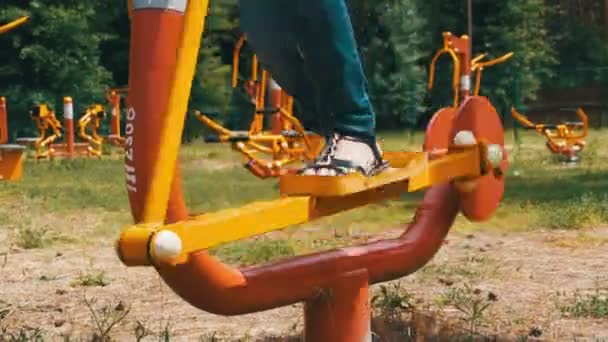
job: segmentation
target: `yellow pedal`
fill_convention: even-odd
[[[428,158],[426,153],[410,152],[393,152],[395,153],[385,154],[385,158],[389,161],[391,167],[374,176],[367,177],[358,173],[353,173],[348,175],[331,177],[323,176],[308,176],[292,174],[281,176],[279,184],[281,194],[288,196],[340,197],[381,187],[390,184],[408,181],[410,179],[423,176],[428,168]]]
[[[377,175],[369,177],[357,173],[341,176],[330,177],[326,176],[308,176],[293,174],[288,174],[281,176],[279,184],[280,191],[283,196],[343,197],[349,195],[375,189],[381,190],[384,186],[403,183],[403,191],[413,192],[437,184],[460,178],[473,178],[481,176],[481,157],[478,144],[469,147],[450,152],[443,157],[431,160],[428,153],[414,152],[397,152],[385,153],[384,158],[391,163],[391,167]]]

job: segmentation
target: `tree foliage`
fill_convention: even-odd
[[[0,37],[0,94],[8,98],[13,135],[21,133],[16,128],[33,127],[25,113],[33,102],[45,101],[58,108],[63,96],[73,96],[78,111],[93,101],[102,102],[104,88],[128,85],[129,21],[125,5],[122,1],[46,0],[4,0],[0,6],[0,22],[5,23],[23,15],[30,15],[31,19],[26,25]],[[515,57],[507,63],[490,68],[484,72],[482,90],[504,111],[513,103],[518,88],[526,99],[532,100],[539,89],[549,86],[577,86],[589,80],[606,82],[606,72],[596,73],[608,63],[608,16],[604,15],[608,0],[520,0],[498,1],[474,0],[474,53],[488,52],[490,59],[513,50]],[[466,34],[466,2],[434,0],[348,0],[360,49],[370,84],[370,91],[381,129],[410,126],[424,114],[427,119],[437,107],[447,104],[451,98],[449,82],[451,65],[445,59],[439,64],[437,84],[433,92],[427,92],[428,65],[434,52],[442,46],[442,31],[450,31],[457,35]],[[234,127],[242,127],[252,114],[250,105],[241,93],[230,90],[231,54],[238,35],[238,0],[213,0],[211,4],[190,103],[190,110],[199,109]],[[193,138],[201,134],[201,125],[189,118],[186,137]],[[590,73],[582,69],[593,67]]]
[[[56,108],[62,101],[62,96],[73,96],[76,107],[81,109],[96,99],[111,82],[111,73],[102,65],[100,44],[112,37],[107,30],[100,29],[97,18],[98,8],[90,2],[75,0],[57,2],[50,0],[22,1],[5,1],[0,9],[0,21],[7,22],[21,15],[28,15],[32,18],[26,25],[0,37],[0,59],[2,67],[0,71],[0,93],[7,97],[12,109],[11,121],[20,121],[27,118],[25,114],[29,106],[36,102],[47,102]]]
[[[425,21],[419,16],[415,0],[395,0],[372,2],[363,0],[352,2],[353,21],[357,31],[357,37],[369,80],[372,99],[377,115],[379,128],[413,125],[416,121],[417,114],[422,108],[422,99],[424,94],[426,74],[421,64],[424,55],[421,48],[424,40]]]

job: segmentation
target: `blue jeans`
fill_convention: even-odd
[[[344,0],[240,0],[240,19],[242,32],[246,33],[248,42],[255,52],[263,66],[282,87],[300,103],[304,111],[315,115],[321,127],[343,134],[366,137],[375,137],[375,114],[369,98],[367,82],[358,50],[347,6]]]

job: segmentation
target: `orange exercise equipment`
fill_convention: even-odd
[[[104,138],[100,136],[97,132],[101,125],[102,120],[107,116],[103,105],[97,104],[93,104],[87,108],[79,120],[78,127],[79,125],[79,135],[84,141],[88,142],[88,151],[90,155],[101,157],[103,153]]]
[[[387,173],[367,178],[357,174],[322,179],[317,176],[282,175],[279,179],[281,196],[274,200],[252,203],[243,207],[190,217],[185,203],[177,160],[186,110],[209,2],[202,0],[155,2],[133,0],[132,4],[129,107],[127,113],[125,166],[128,194],[135,225],[123,229],[116,245],[118,256],[126,266],[154,266],[165,282],[182,298],[201,310],[223,315],[239,315],[304,302],[305,341],[362,341],[371,339],[369,285],[399,278],[416,271],[430,260],[439,248],[459,212],[473,220],[485,219],[491,216],[501,199],[507,162],[501,121],[488,100],[478,96],[464,96],[452,119],[441,125],[428,125],[429,141],[446,142],[427,146],[424,152],[387,152],[384,157],[391,162],[392,168]],[[207,253],[208,248],[312,220],[379,201],[397,198],[403,191],[428,188],[412,223],[400,238],[288,259],[270,264],[237,269],[222,263]],[[315,189],[296,188],[300,182],[312,185]],[[316,185],[323,181],[331,190]]]
[[[510,52],[498,58],[489,61],[481,62],[488,55],[484,53],[471,60],[470,44],[468,36],[464,35],[460,37],[455,36],[450,32],[443,32],[443,47],[435,53],[430,65],[428,89],[432,90],[434,84],[436,64],[440,57],[445,54],[449,55],[453,62],[453,76],[452,80],[453,98],[453,107],[457,107],[461,99],[471,95],[471,76],[474,71],[476,75],[475,87],[472,92],[475,96],[479,95],[481,83],[481,75],[484,68],[505,62],[515,54]]]
[[[25,148],[22,146],[8,143],[9,139],[7,105],[5,97],[0,97],[0,181],[4,180],[11,181],[18,181],[22,178],[23,169],[22,165],[25,158]],[[26,16],[1,26],[0,27],[0,35],[8,32],[26,23],[30,18]]]
[[[57,118],[55,112],[46,104],[41,104],[36,106],[30,111],[30,115],[36,124],[38,130],[39,136],[37,140],[34,144],[36,159],[46,159],[65,158],[69,159],[81,157],[91,157],[96,155],[91,153],[89,143],[85,142],[78,143],[75,141],[74,122],[74,112],[72,99],[69,97],[64,97],[64,111],[63,113],[64,121],[63,125]],[[64,137],[64,141],[59,143],[55,142]]]
[[[536,124],[531,121],[525,116],[512,108],[512,115],[524,128],[534,130],[546,138],[547,142],[545,146],[554,154],[564,157],[566,162],[574,163],[580,160],[579,154],[584,148],[586,144],[585,139],[588,135],[589,129],[589,122],[588,117],[581,107],[575,111],[580,121],[578,122],[567,122],[560,124]]]
[[[111,134],[103,138],[111,144],[118,147],[124,147],[125,141],[124,137],[121,134],[121,102],[123,94],[128,94],[128,88],[115,88],[111,89],[107,89],[105,95],[111,109]]]
[[[436,63],[441,56],[445,54],[449,55],[453,62],[453,73],[452,78],[453,100],[452,106],[442,108],[434,114],[429,123],[429,129],[437,131],[445,131],[454,125],[458,110],[464,105],[463,101],[468,101],[471,97],[478,100],[476,110],[491,117],[498,117],[498,114],[487,98],[479,96],[481,81],[481,74],[484,68],[504,62],[513,56],[512,52],[490,61],[482,62],[487,54],[482,54],[472,59],[472,54],[468,36],[465,35],[458,37],[449,32],[443,32],[443,47],[436,53],[431,62],[428,89],[433,89]],[[471,201],[466,201],[462,209],[468,216],[478,219],[484,219],[490,217],[495,211],[504,190],[504,177],[482,179],[483,186],[478,186],[474,192],[467,192],[465,196]],[[434,151],[442,153],[449,141],[447,136],[438,134],[434,135],[426,134],[424,142],[425,150]],[[471,76],[474,71],[476,75],[475,89],[471,90]],[[465,188],[466,181],[456,185]],[[504,144],[504,139],[501,137],[500,144]],[[506,168],[506,158],[504,162]]]
[[[7,105],[5,97],[0,97],[0,181],[6,180],[7,181],[18,181],[21,179],[23,171],[23,162],[25,158],[25,147],[18,145],[8,143],[9,140],[7,114]]]
[[[251,78],[245,81],[243,86],[256,108],[248,131],[230,131],[199,111],[195,111],[196,118],[216,134],[206,138],[206,142],[214,143],[221,142],[228,142],[232,144],[232,148],[242,154],[245,159],[244,166],[252,173],[259,178],[278,177],[288,172],[287,166],[314,159],[324,146],[324,138],[314,133],[306,131],[299,121],[293,114],[293,98],[286,93],[270,76],[266,70],[260,70],[256,55],[253,56]],[[233,54],[232,88],[236,89],[239,85],[238,81],[240,52],[246,40],[244,35],[237,41]],[[266,115],[271,115],[271,127],[268,131],[263,127]]]

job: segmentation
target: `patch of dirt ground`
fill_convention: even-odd
[[[41,328],[48,340],[63,340],[62,336],[88,339],[95,330],[92,310],[100,321],[104,316],[101,307],[109,307],[109,315],[116,315],[130,307],[132,311],[110,333],[115,340],[135,340],[134,333],[138,321],[142,331],[153,333],[156,340],[162,331],[168,331],[172,341],[189,341],[211,336],[233,338],[299,334],[302,328],[302,307],[297,305],[255,314],[235,317],[221,317],[196,310],[183,301],[164,285],[152,268],[126,268],[117,260],[112,247],[92,247],[64,250],[58,248],[29,251],[11,251],[0,257],[0,324],[8,331]],[[465,329],[467,325],[462,320],[462,315],[458,310],[436,306],[437,298],[451,286],[465,282],[496,295],[496,300],[484,315],[485,321],[478,330],[487,336],[527,336],[531,334],[545,341],[608,341],[608,319],[565,318],[558,308],[559,303],[577,290],[585,291],[608,286],[608,227],[583,231],[559,231],[503,234],[483,232],[450,234],[444,246],[432,261],[419,272],[401,280],[401,287],[417,298],[416,308],[433,316],[436,325],[450,325]],[[76,278],[81,283],[90,277],[106,286],[76,286]],[[91,309],[85,304],[85,297],[89,301]]]

